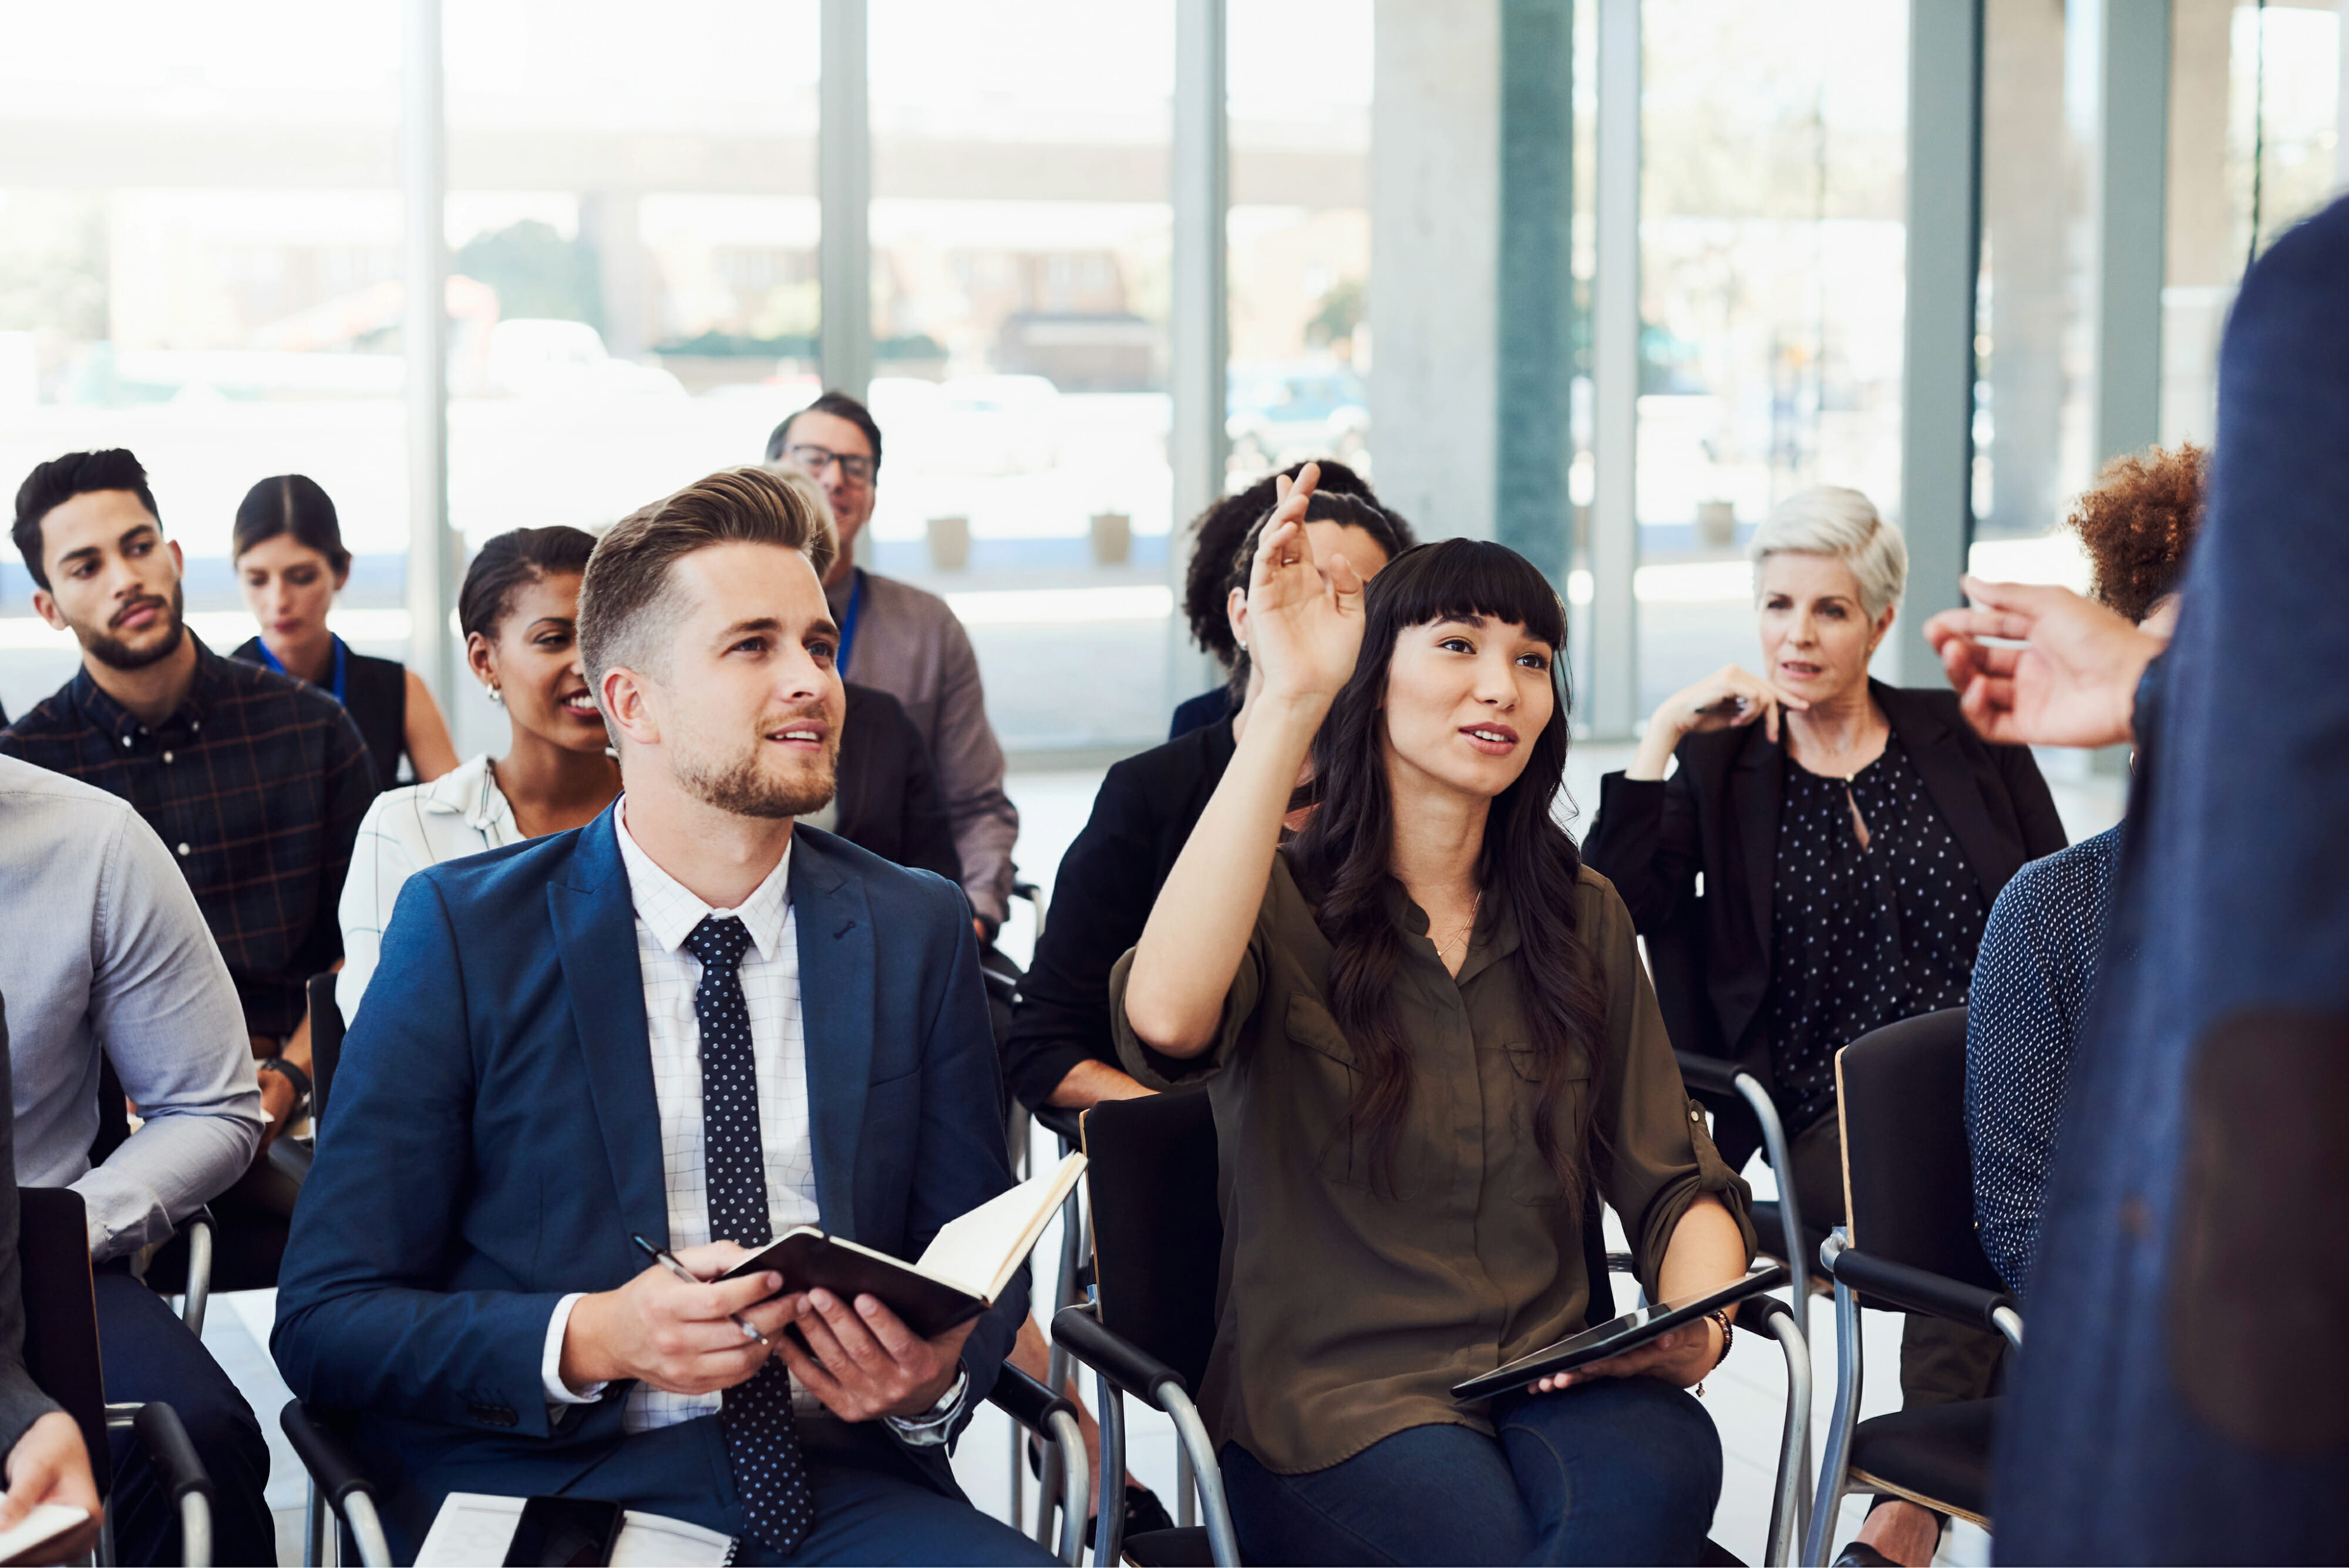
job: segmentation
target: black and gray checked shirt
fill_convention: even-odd
[[[219,657],[197,641],[195,672],[187,695],[170,719],[150,729],[98,688],[87,669],[0,733],[0,752],[121,796],[155,829],[183,870],[235,983],[250,1033],[275,1036],[290,1034],[304,1016],[304,982],[342,955],[336,907],[357,827],[377,791],[372,764],[355,724],[330,695],[286,676]]]

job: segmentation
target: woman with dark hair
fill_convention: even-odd
[[[458,601],[471,672],[508,717],[512,742],[502,757],[476,756],[431,782],[379,794],[360,826],[339,906],[346,959],[336,999],[347,1019],[354,1018],[379,956],[382,934],[408,877],[431,865],[584,825],[600,814],[620,792],[620,775],[603,719],[580,664],[576,639],[577,598],[595,537],[577,527],[552,526],[513,530],[489,539],[470,565]]]
[[[232,657],[288,674],[327,691],[349,711],[369,751],[379,789],[395,787],[403,753],[418,782],[431,782],[458,765],[453,740],[429,690],[417,675],[395,661],[357,654],[326,626],[333,600],[347,581],[352,557],[341,540],[336,507],[327,493],[307,476],[294,474],[268,478],[253,486],[238,508],[233,533],[233,564],[248,609],[262,625],[262,633],[234,649]]]
[[[1139,939],[1152,904],[1249,723],[1258,685],[1246,651],[1247,563],[1275,513],[1269,503],[1237,537],[1226,540],[1227,561],[1214,598],[1235,669],[1233,711],[1164,744],[1113,765],[1104,779],[1087,826],[1062,858],[1054,883],[1054,916],[1037,947],[1005,1050],[1007,1081],[1022,1105],[1083,1108],[1102,1098],[1127,1098],[1145,1091],[1115,1064],[1106,989],[1111,965]],[[1299,482],[1309,493],[1305,528],[1319,556],[1344,555],[1364,578],[1373,576],[1412,543],[1409,530],[1362,494],[1319,493],[1312,479],[1318,465],[1305,464]]]
[[[1112,1011],[1126,1066],[1154,1087],[1206,1083],[1217,1116],[1226,1252],[1217,1334],[1199,1403],[1221,1449],[1227,1493],[1247,1560],[1269,1563],[1696,1562],[1715,1507],[1723,1459],[1713,1423],[1687,1394],[1727,1353],[1726,1318],[1703,1319],[1615,1359],[1482,1405],[1455,1405],[1449,1386],[1583,1327],[1591,1296],[1581,1228],[1593,1189],[1620,1213],[1651,1298],[1702,1292],[1737,1279],[1753,1250],[1744,1187],[1717,1159],[1685,1093],[1622,905],[1554,818],[1568,746],[1564,606],[1533,566],[1502,545],[1456,539],[1404,553],[1368,588],[1342,552],[1325,560],[1303,527],[1309,485],[1300,480],[1260,540],[1247,592],[1249,642],[1261,673],[1255,715],[1132,951],[1112,974]],[[1294,840],[1279,842],[1309,753],[1313,813]]]
[[[1307,465],[1299,463],[1266,477],[1235,495],[1225,497],[1207,508],[1193,524],[1194,551],[1185,583],[1184,611],[1196,644],[1235,675],[1218,687],[1180,703],[1174,715],[1170,741],[1237,714],[1245,695],[1245,659],[1235,623],[1247,587],[1248,543],[1256,527],[1276,507],[1279,482],[1294,482]],[[1352,468],[1333,460],[1313,464],[1320,477],[1315,490],[1322,495],[1353,495],[1378,506],[1371,486]],[[1390,556],[1416,542],[1408,524],[1398,514],[1380,509],[1398,541],[1386,548]]]

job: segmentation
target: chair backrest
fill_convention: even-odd
[[[1868,1253],[1993,1291],[2007,1288],[1985,1258],[1975,1230],[1971,1163],[1964,1116],[1967,1010],[1956,1008],[1913,1017],[1870,1032],[1838,1053],[1837,1064],[1849,1232],[1853,1244]]]
[[[1093,1236],[1095,1274],[1102,1324],[1181,1374],[1192,1393],[1199,1391],[1216,1328],[1216,1295],[1223,1231],[1218,1199],[1218,1140],[1208,1096],[1202,1089],[1096,1104],[1081,1122]]]
[[[1081,1124],[1093,1234],[1094,1272],[1102,1324],[1178,1372],[1195,1396],[1200,1387],[1217,1326],[1216,1298],[1223,1231],[1218,1196],[1218,1138],[1208,1096],[1203,1089],[1100,1103],[1085,1113]],[[1594,1187],[1586,1201],[1583,1253],[1589,1291],[1588,1323],[1599,1323],[1615,1315],[1599,1196]]]
[[[305,985],[311,1028],[313,1098],[312,1114],[314,1123],[322,1122],[327,1102],[330,1085],[337,1065],[345,1031],[345,1022],[336,1000],[336,971],[330,971],[311,976]]]
[[[25,1362],[32,1380],[74,1418],[81,1429],[101,1497],[111,1494],[110,1448],[105,1423],[106,1399],[84,1199],[70,1189],[18,1189],[20,1223],[18,1242],[25,1317]]]

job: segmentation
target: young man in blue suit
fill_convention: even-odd
[[[332,1118],[294,1225],[272,1349],[299,1397],[356,1414],[362,1459],[388,1492],[394,1546],[411,1554],[450,1490],[613,1500],[742,1537],[741,1563],[1050,1563],[1038,1546],[972,1509],[951,1479],[947,1447],[991,1386],[1028,1304],[1024,1279],[979,1320],[926,1342],[874,1298],[781,1293],[779,1276],[691,1284],[646,1262],[631,1236],[659,1241],[704,1280],[802,1222],[909,1259],[948,1220],[1009,1186],[992,1044],[968,908],[956,888],[792,823],[831,797],[844,702],[821,578],[834,542],[803,494],[760,470],[717,473],[618,524],[590,561],[580,602],[581,658],[622,760],[623,797],[589,826],[419,872],[403,890],[332,1092]]]

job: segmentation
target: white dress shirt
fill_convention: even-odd
[[[626,829],[624,808],[614,816],[616,837],[629,881],[661,1141],[671,1251],[697,1246],[713,1239],[709,1217],[699,1025],[694,1002],[703,966],[683,943],[706,917],[740,918],[751,939],[738,971],[750,1021],[768,1208],[773,1235],[818,1220],[795,921],[788,896],[790,849],[739,909],[715,910],[666,872],[643,851]],[[632,1434],[717,1413],[722,1396],[671,1394],[639,1383],[629,1395],[623,1425]],[[559,1376],[560,1347],[575,1293],[560,1303],[550,1324],[544,1366],[547,1397],[556,1403],[588,1402],[600,1396],[601,1386],[574,1395]]]
[[[336,998],[347,1022],[353,1021],[379,960],[382,937],[405,882],[416,872],[438,864],[519,842],[523,838],[509,804],[499,789],[486,753],[465,762],[434,781],[385,791],[371,805],[358,828],[337,911],[344,940],[345,964],[336,980]]]

